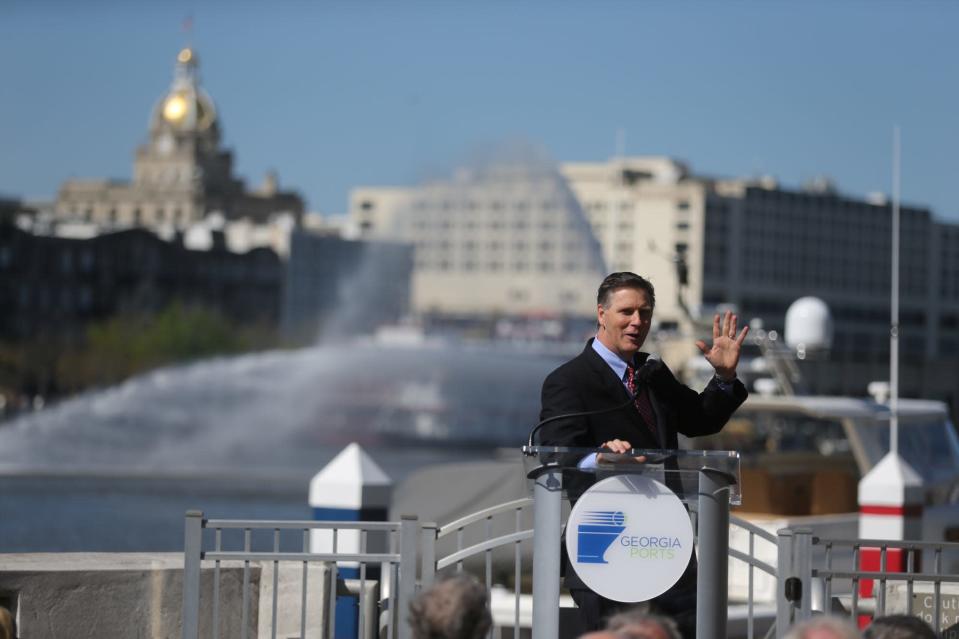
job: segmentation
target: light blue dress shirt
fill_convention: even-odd
[[[629,388],[625,381],[625,378],[628,364],[617,355],[609,349],[597,338],[592,341],[592,347],[597,354],[606,362],[622,382],[628,393]],[[597,453],[593,453],[583,458],[577,465],[581,469],[592,469],[597,467]]]

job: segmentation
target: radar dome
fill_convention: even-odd
[[[788,346],[796,350],[799,357],[803,358],[808,351],[827,350],[831,347],[833,335],[833,322],[830,310],[824,301],[815,297],[802,297],[791,304],[786,313],[785,326],[785,341]]]

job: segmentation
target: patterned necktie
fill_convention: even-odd
[[[630,393],[636,397],[634,403],[640,415],[652,433],[658,438],[656,426],[656,418],[651,403],[646,385],[639,388],[639,392],[637,394],[637,386],[635,378],[635,370],[633,366],[627,365],[625,377],[626,384]]]

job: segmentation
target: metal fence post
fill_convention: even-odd
[[[789,529],[782,529],[778,531],[777,552],[777,570],[776,601],[776,639],[782,639],[786,634],[793,621],[793,604],[786,596],[786,581],[794,575],[793,564],[793,554],[794,538],[793,531]]]
[[[420,541],[420,529],[417,516],[413,515],[402,515],[400,525],[400,548],[399,581],[394,600],[396,607],[396,617],[398,625],[396,636],[400,639],[411,639],[412,633],[408,622],[409,606],[416,593],[417,563],[418,545]]]
[[[421,536],[422,543],[421,554],[421,586],[424,588],[431,586],[434,580],[436,569],[436,538],[438,530],[438,526],[434,523],[423,524]]]
[[[794,570],[793,575],[799,579],[801,597],[799,603],[799,620],[806,620],[812,618],[812,530],[807,528],[794,529]]]
[[[729,510],[729,496],[732,479],[727,473],[707,468],[699,471],[698,509],[699,557],[696,612],[696,639],[724,639],[726,635],[728,611],[727,613]]]
[[[184,564],[182,588],[183,595],[182,618],[182,639],[198,639],[199,623],[200,573],[202,543],[202,526],[203,512],[192,510],[186,512],[185,521],[184,556]]]
[[[554,639],[559,636],[559,607],[562,506],[562,471],[557,465],[547,465],[534,480],[534,542],[533,565],[533,610],[532,639]]]

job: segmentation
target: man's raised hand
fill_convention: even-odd
[[[730,381],[734,379],[741,352],[742,345],[749,330],[749,326],[744,326],[737,336],[737,316],[727,310],[721,321],[719,313],[714,316],[712,345],[708,347],[704,340],[699,340],[695,343],[721,379]]]

